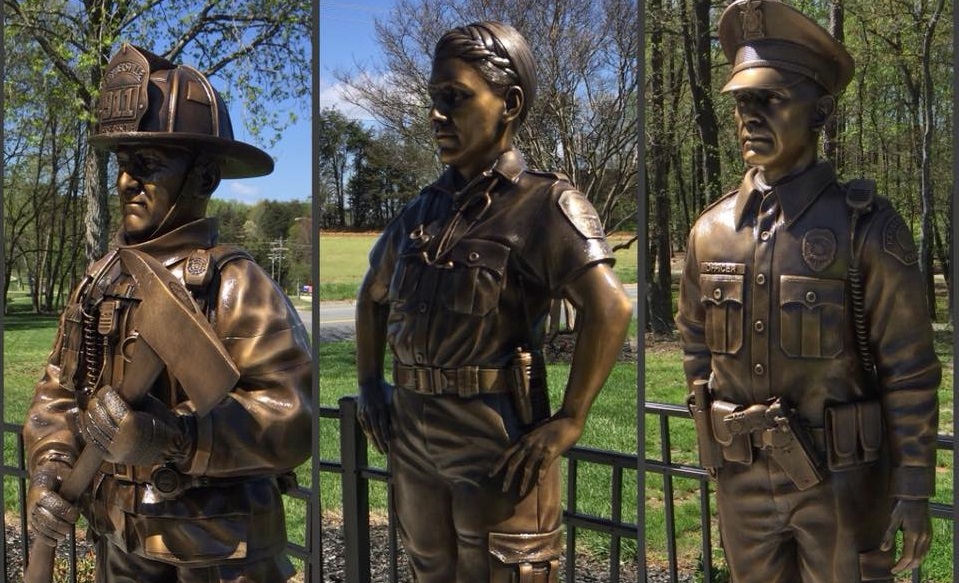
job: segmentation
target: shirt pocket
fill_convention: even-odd
[[[449,273],[445,274],[441,288],[441,296],[445,306],[451,311],[467,315],[486,316],[498,308],[501,293],[506,284],[506,268],[510,250],[508,246],[494,241],[478,239],[463,239],[451,250],[449,258],[452,264]]]
[[[843,352],[845,289],[845,281],[820,279],[802,276],[782,275],[780,281],[780,314],[781,318],[780,339],[782,349],[787,356],[803,358],[834,358]]]
[[[744,285],[744,276],[735,274],[702,274],[700,277],[701,301],[705,307],[706,318],[705,325],[706,343],[711,352],[721,354],[735,354],[742,348],[744,324],[743,299]]]
[[[418,290],[423,273],[424,264],[419,249],[415,249],[400,256],[393,273],[388,292],[388,298],[394,311],[405,311],[407,305],[415,305],[416,294]]]

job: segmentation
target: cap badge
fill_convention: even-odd
[[[132,132],[136,131],[147,107],[147,87],[149,71],[149,65],[145,57],[134,49],[125,45],[109,64],[102,83],[98,106],[99,133]]]
[[[765,34],[763,26],[763,15],[761,9],[762,0],[749,0],[741,6],[740,16],[743,32],[743,40],[752,40],[764,38]]]

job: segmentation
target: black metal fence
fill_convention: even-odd
[[[604,533],[609,536],[608,580],[618,583],[622,577],[622,543],[624,539],[638,541],[640,534],[636,523],[624,519],[624,515],[635,516],[635,492],[624,492],[624,474],[638,471],[638,456],[576,446],[567,453],[566,506],[563,517],[566,525],[566,583],[576,581],[576,536],[579,529]],[[371,481],[386,483],[388,501],[393,499],[388,470],[369,466],[367,442],[356,421],[356,402],[352,397],[341,398],[338,408],[320,408],[320,417],[339,421],[340,460],[320,460],[320,472],[337,475],[342,483],[345,575],[349,583],[371,583],[370,510],[369,494]],[[644,472],[662,475],[667,569],[669,581],[678,582],[680,577],[679,554],[677,548],[676,499],[673,482],[677,477],[699,481],[699,510],[701,529],[701,558],[702,582],[717,581],[718,574],[712,562],[713,555],[711,496],[707,474],[701,467],[672,461],[671,422],[692,423],[687,408],[676,405],[647,402],[644,408],[645,414],[657,418],[660,447],[659,458],[644,459]],[[9,481],[14,480],[19,514],[17,543],[7,542],[7,516],[0,513],[0,525],[6,534],[0,549],[0,562],[5,568],[6,577],[19,577],[6,568],[17,553],[23,560],[14,562],[22,566],[29,560],[26,513],[27,474],[25,469],[23,440],[20,425],[3,423],[0,440],[6,447],[8,439],[15,439],[15,460],[11,461],[6,453],[0,471],[0,482],[5,493]],[[580,470],[585,463],[603,466],[610,471],[610,515],[600,516],[579,511],[577,489]],[[311,583],[310,572],[313,545],[320,546],[320,536],[310,528],[311,520],[306,520],[304,545],[291,542],[286,546],[288,555],[304,563],[304,581]],[[388,579],[390,583],[399,581],[400,554],[394,514],[389,510],[387,527]],[[306,504],[306,515],[311,517],[318,503],[319,493],[298,485],[285,494]],[[79,583],[76,536],[70,535],[67,546],[68,582]],[[954,520],[953,505],[931,502],[931,514],[935,519]],[[948,451],[954,450],[954,437],[939,435],[937,448]],[[913,583],[922,581],[920,569],[912,573]],[[318,554],[322,565],[323,547]]]
[[[0,564],[4,565],[4,570],[0,575],[0,581],[20,581],[23,576],[22,570],[29,560],[29,545],[26,510],[27,479],[28,475],[25,466],[22,426],[4,422],[0,431],[0,441],[4,446],[4,462],[0,468],[0,489],[5,495],[8,480],[14,480],[17,493],[17,507],[19,515],[19,524],[14,529],[17,533],[14,544],[8,541],[6,513],[0,513],[0,527],[4,532],[3,542],[0,546]],[[312,583],[310,566],[313,558],[310,550],[320,543],[318,533],[313,533],[310,526],[311,522],[308,517],[312,516],[318,503],[318,493],[298,485],[287,490],[284,495],[302,502],[306,509],[304,544],[288,542],[286,549],[287,555],[302,562],[304,566],[302,570],[304,583]],[[67,579],[70,583],[90,583],[79,579],[78,564],[79,559],[77,539],[73,531],[65,542],[67,553],[66,561]],[[12,437],[15,441],[15,452],[16,460],[11,463],[6,454],[7,439]],[[20,565],[12,572],[8,567],[12,564]],[[12,561],[15,554],[21,560]]]

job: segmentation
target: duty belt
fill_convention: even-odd
[[[475,366],[469,366],[450,369],[416,366],[409,366],[394,362],[394,383],[397,387],[428,395],[457,395],[464,398],[474,397],[481,394],[510,393],[512,389],[511,384],[514,382],[512,368],[482,368]]]
[[[212,486],[230,486],[261,479],[272,478],[272,476],[265,476],[226,478],[209,478],[205,476],[192,476],[181,473],[174,468],[166,465],[146,466],[137,466],[117,463],[103,462],[100,468],[101,473],[112,476],[121,481],[143,485],[152,485],[164,498],[173,498],[187,490],[193,488]]]

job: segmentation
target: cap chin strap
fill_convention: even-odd
[[[177,223],[181,218],[180,208],[179,204],[188,186],[195,186],[199,180],[196,162],[199,158],[199,153],[194,153],[190,165],[189,169],[184,176],[179,189],[171,206],[161,221],[146,240],[151,240],[161,235],[166,233],[170,225],[181,226]]]

